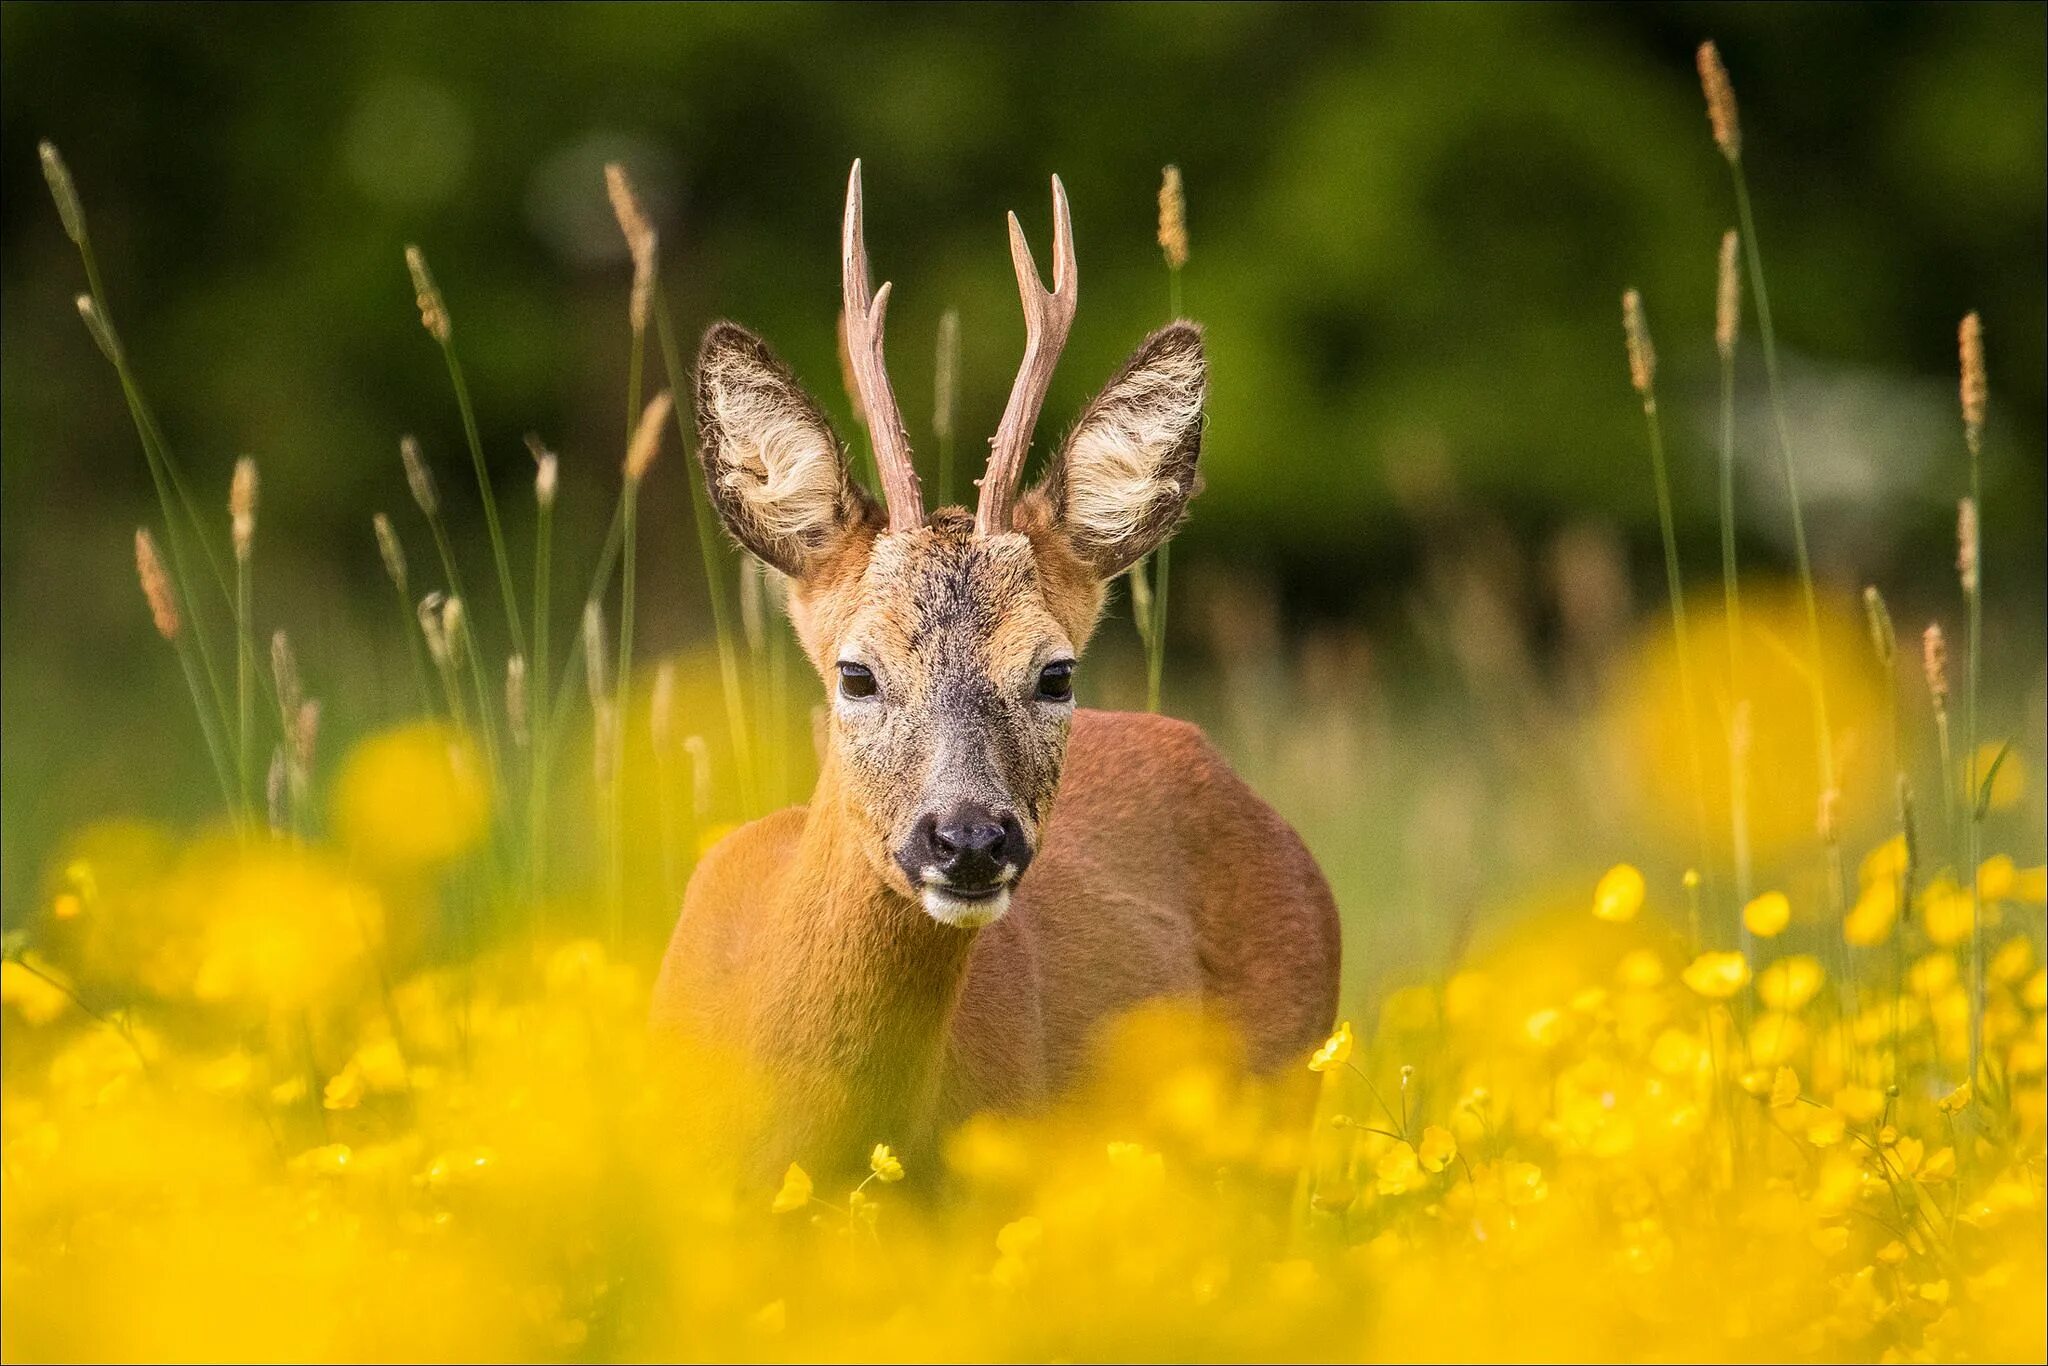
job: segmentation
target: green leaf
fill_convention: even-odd
[[[1976,798],[1975,811],[1975,819],[1981,822],[1988,812],[1995,777],[2011,749],[2010,741],[2004,743],[1983,776]]]

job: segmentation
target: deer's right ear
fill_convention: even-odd
[[[880,518],[872,498],[849,476],[842,448],[826,418],[790,372],[759,338],[735,324],[721,322],[708,329],[699,350],[695,382],[698,452],[711,501],[728,533],[767,564],[799,581],[806,577],[847,531]]]

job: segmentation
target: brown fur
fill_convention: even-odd
[[[811,803],[754,822],[718,845],[693,876],[656,991],[654,1019],[664,1034],[736,1053],[764,1073],[772,1095],[756,1158],[837,1163],[883,1140],[917,1152],[946,1123],[982,1108],[1026,1108],[1072,1082],[1091,1037],[1110,1016],[1149,1000],[1177,997],[1232,1020],[1255,1068],[1278,1068],[1312,1047],[1332,1022],[1339,958],[1336,912],[1323,878],[1295,833],[1236,777],[1192,726],[1153,716],[1083,712],[1044,683],[1047,666],[1079,659],[1102,607],[1105,580],[1169,536],[1196,484],[1203,378],[1200,332],[1182,323],[1154,335],[1088,410],[1041,486],[1022,496],[1003,534],[981,534],[964,509],[940,509],[919,526],[889,531],[846,474],[842,450],[821,413],[762,343],[724,323],[706,335],[698,373],[699,454],[714,503],[731,535],[789,574],[791,621],[832,698],[821,776]],[[964,805],[1010,823],[1016,845],[998,892],[962,902],[925,856],[936,817]],[[839,688],[841,664],[856,668],[858,692]]]
[[[737,1045],[780,1080],[779,1121],[766,1161],[812,1160],[884,1140],[915,1150],[942,1124],[980,1109],[1029,1108],[1075,1078],[1093,1030],[1116,1012],[1156,997],[1180,997],[1227,1016],[1242,1032],[1251,1065],[1264,1071],[1292,1063],[1324,1037],[1335,1009],[1340,947],[1337,913],[1327,885],[1299,837],[1235,775],[1194,726],[1161,716],[1081,711],[1074,722],[1066,773],[1040,852],[1004,919],[976,933],[937,924],[913,900],[879,884],[835,832],[838,779],[828,768],[811,806],[790,808],[746,826],[719,845],[693,879],[654,994],[657,1026]]]

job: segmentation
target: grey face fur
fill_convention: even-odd
[[[714,505],[732,536],[790,578],[791,617],[831,697],[828,768],[869,867],[941,922],[970,928],[998,919],[1035,853],[1060,780],[1074,707],[1070,690],[1051,685],[1060,665],[1075,662],[1100,610],[1105,582],[1169,536],[1194,489],[1205,381],[1200,333],[1185,323],[1155,333],[1086,411],[1041,484],[1019,500],[1009,533],[981,537],[965,509],[940,509],[914,530],[885,532],[877,504],[850,478],[841,447],[816,406],[759,340],[731,324],[718,324],[705,337],[696,374],[699,454]]]

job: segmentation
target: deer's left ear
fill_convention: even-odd
[[[1194,323],[1176,322],[1151,335],[1085,411],[1036,493],[1045,500],[1054,527],[1063,532],[1078,555],[1104,580],[1116,576],[1166,540],[1179,523],[1196,488],[1206,389],[1206,365],[1201,331]]]

